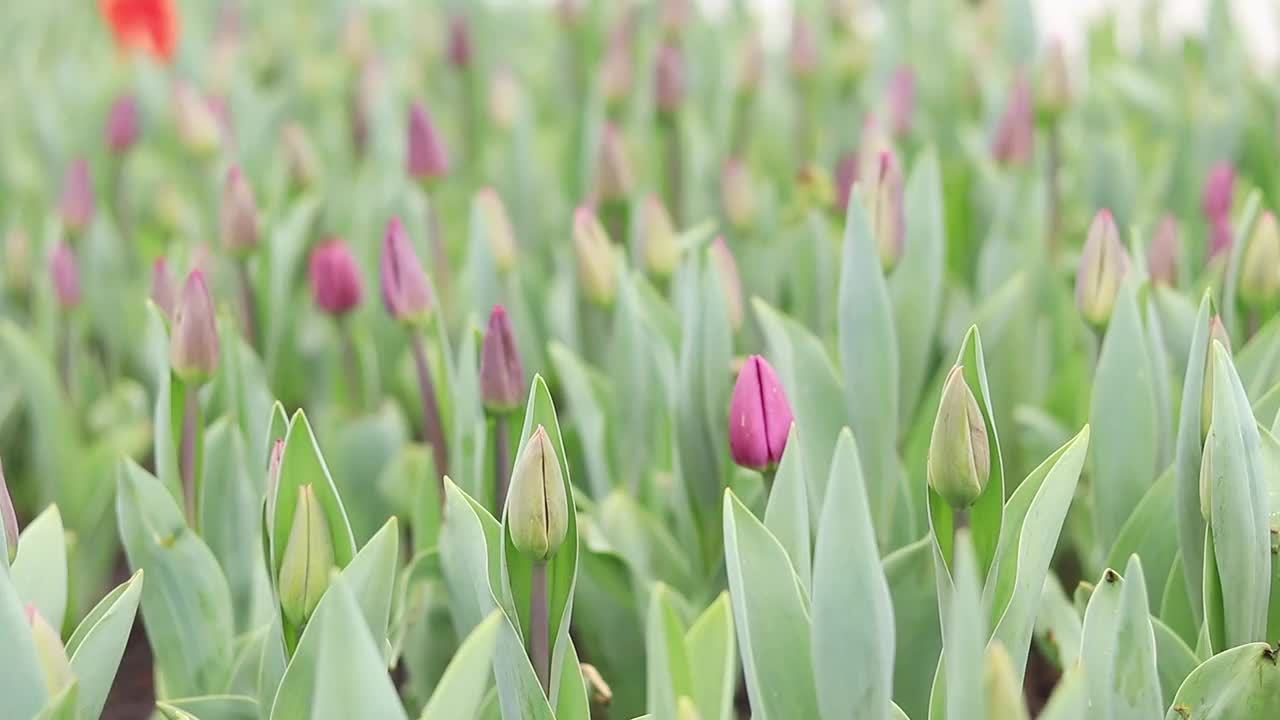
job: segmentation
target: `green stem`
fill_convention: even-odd
[[[348,400],[352,409],[358,412],[363,406],[363,387],[352,325],[346,316],[338,318],[338,327],[342,349],[341,349]]]
[[[673,221],[677,227],[683,227],[683,192],[682,188],[683,182],[682,149],[678,116],[672,113],[662,121],[662,130],[666,157],[665,162],[665,180],[666,202]]]
[[[530,584],[530,637],[529,652],[536,674],[544,692],[550,698],[550,660],[548,607],[546,565],[546,561],[535,561],[532,566]]]
[[[494,416],[494,444],[495,516],[499,518],[503,516],[506,500],[510,475],[509,424],[506,413],[501,413]]]
[[[1060,244],[1059,240],[1061,217],[1061,191],[1059,181],[1059,173],[1061,161],[1061,149],[1058,123],[1055,121],[1050,123],[1048,130],[1048,155],[1046,165],[1046,183],[1048,191],[1048,246],[1050,261],[1055,260],[1058,254]]]
[[[242,259],[237,263],[239,278],[243,318],[243,329],[245,337],[251,347],[258,349],[257,309],[254,288],[248,268],[248,259]]]
[[[413,354],[420,387],[420,397],[422,406],[424,439],[431,446],[439,492],[443,500],[443,483],[441,478],[448,473],[448,453],[444,438],[436,395],[425,346],[421,331],[415,328],[410,332]]]
[[[182,485],[188,524],[192,529],[196,529],[196,483],[195,474],[196,434],[199,430],[197,388],[183,383],[183,414],[180,434],[179,457],[179,472]]]

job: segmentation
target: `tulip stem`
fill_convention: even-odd
[[[678,228],[682,226],[683,218],[682,206],[683,194],[682,189],[683,179],[682,152],[679,119],[674,112],[667,115],[661,124],[666,157],[665,162],[666,179],[665,177],[666,203],[672,218]],[[614,237],[615,241],[621,241],[621,237]]]
[[[734,104],[734,117],[730,148],[730,156],[745,157],[747,145],[751,134],[752,114],[752,96],[747,94],[739,93]]]
[[[183,399],[183,413],[180,433],[179,452],[179,472],[182,485],[188,524],[192,529],[196,529],[196,502],[195,461],[199,411],[196,387],[182,383]]]
[[[439,492],[443,500],[443,482],[439,479],[448,474],[447,452],[435,390],[425,345],[421,332],[416,329],[410,331],[415,366],[419,381],[423,418],[423,428],[424,438],[431,446]]]
[[[60,378],[64,390],[69,398],[72,394],[72,384],[74,356],[72,350],[72,320],[69,312],[64,312],[62,316],[58,336],[58,361]]]
[[[536,674],[544,692],[550,698],[550,677],[549,628],[546,567],[546,561],[535,561],[532,566],[530,584],[530,639],[529,652]]]
[[[1059,240],[1061,209],[1059,174],[1061,159],[1061,148],[1060,135],[1057,121],[1051,121],[1048,128],[1048,147],[1046,167],[1046,184],[1048,192],[1047,204],[1048,208],[1048,252],[1051,260],[1057,257],[1059,246]]]
[[[338,319],[339,333],[341,339],[343,364],[346,377],[345,382],[349,402],[354,410],[360,410],[362,403],[363,385],[352,326],[347,317],[343,316]]]
[[[494,416],[494,456],[495,504],[496,516],[501,518],[505,507],[510,475],[509,424],[507,414],[499,413]]]
[[[254,290],[248,267],[248,259],[243,259],[237,262],[240,285],[243,319],[243,329],[246,339],[253,348],[258,349],[256,319],[256,303]]]

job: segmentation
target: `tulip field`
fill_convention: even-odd
[[[1266,720],[1280,718],[1280,106],[1280,74],[1253,53],[1227,0],[1208,0],[1197,32],[1171,37],[1146,9],[1126,23],[1102,13],[1077,38],[1058,37],[1028,0],[793,0],[778,19],[745,0],[352,0],[10,0],[0,4],[0,666],[0,720]]]

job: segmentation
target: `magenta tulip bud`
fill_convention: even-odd
[[[2,463],[0,466],[0,525],[2,529],[9,565],[13,562],[16,556],[19,534],[19,529],[16,515],[4,476]]]
[[[160,256],[153,264],[150,298],[168,319],[172,320],[176,302],[176,289],[165,258]]]
[[[93,217],[95,202],[93,184],[87,161],[82,158],[76,158],[68,168],[63,180],[60,204],[61,215],[65,227],[72,233],[82,232],[88,227]]]
[[[686,73],[684,56],[679,46],[674,44],[664,44],[659,48],[656,62],[655,81],[658,108],[660,112],[669,114],[677,111],[684,101],[686,93]]]
[[[736,331],[741,328],[744,314],[741,284],[739,273],[735,259],[723,236],[719,236],[710,244],[708,252],[713,265],[716,269],[725,301],[726,312],[731,328]]]
[[[502,305],[495,305],[491,312],[482,345],[479,369],[479,382],[481,398],[487,411],[497,414],[506,414],[517,410],[522,404],[525,388],[524,374],[520,356],[507,313]]]
[[[913,121],[915,104],[915,77],[913,69],[909,66],[904,65],[898,67],[890,79],[887,93],[887,108],[891,131],[894,136],[900,138],[906,136],[911,130]]]
[[[1234,242],[1234,232],[1228,213],[1223,214],[1210,220],[1209,241],[1209,258],[1211,259],[1229,250]]]
[[[1173,286],[1177,285],[1177,263],[1180,241],[1177,219],[1167,213],[1158,224],[1147,254],[1148,270],[1152,283]]]
[[[794,15],[788,49],[788,65],[793,76],[798,79],[804,80],[813,76],[817,69],[819,60],[817,46],[812,27],[807,20],[800,12]]]
[[[250,253],[257,247],[259,240],[258,211],[252,190],[245,176],[238,165],[232,165],[228,170],[224,184],[219,211],[219,237],[224,250],[234,257],[242,257]]]
[[[896,157],[891,150],[880,152],[878,170],[875,183],[867,199],[869,203],[874,236],[878,247],[882,268],[887,272],[895,266],[902,253],[905,240],[905,218],[902,174]]]
[[[173,372],[185,382],[203,383],[216,370],[219,356],[219,343],[214,306],[202,271],[196,268],[188,274],[175,308],[170,340],[170,362]]]
[[[605,201],[625,199],[632,192],[633,176],[631,163],[624,136],[615,124],[607,123],[602,131],[597,162],[596,197],[600,200]]]
[[[449,18],[448,29],[448,42],[447,53],[449,61],[455,68],[466,69],[471,64],[472,51],[469,24],[465,15],[454,15]]]
[[[851,150],[845,150],[838,159],[835,172],[835,200],[837,209],[843,214],[847,211],[848,205],[852,192],[852,188],[856,181],[858,173],[858,154]]]
[[[356,262],[345,243],[340,238],[332,237],[320,243],[312,252],[309,261],[309,277],[315,304],[323,311],[333,315],[343,315],[356,307],[362,299],[362,281]]]
[[[59,305],[67,309],[78,306],[81,300],[81,290],[76,257],[70,245],[63,241],[59,241],[54,245],[50,257],[50,270],[52,282]]]
[[[1228,161],[1220,161],[1212,167],[1206,178],[1202,193],[1201,203],[1204,214],[1211,222],[1228,216],[1232,208],[1235,177],[1234,167]]]
[[[737,378],[731,398],[729,421],[729,444],[733,461],[742,467],[763,471],[774,469],[781,460],[793,420],[793,414],[785,393],[773,369],[761,355],[752,355],[747,360]]]
[[[1022,74],[1018,73],[1014,78],[1006,104],[995,131],[992,142],[992,154],[999,163],[1006,165],[1022,165],[1030,161],[1033,147],[1034,120],[1030,85]]]
[[[388,311],[395,319],[412,324],[422,323],[430,319],[432,307],[426,277],[399,217],[393,217],[388,224],[380,260],[380,275],[384,305]]]
[[[118,154],[124,153],[136,142],[139,132],[138,109],[136,96],[130,94],[126,94],[118,97],[113,103],[108,113],[106,125],[106,142],[111,151]]]
[[[1112,313],[1122,280],[1128,268],[1128,257],[1121,243],[1119,233],[1111,212],[1104,208],[1096,214],[1090,226],[1081,255],[1076,278],[1075,297],[1077,307],[1088,322],[1097,327],[1105,326]]]
[[[449,160],[447,151],[442,138],[423,105],[415,101],[411,106],[408,120],[409,124],[406,163],[407,172],[411,178],[426,181],[438,179],[444,176],[449,170]]]

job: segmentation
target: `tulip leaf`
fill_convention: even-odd
[[[1182,560],[1182,570],[1186,583],[1186,592],[1197,628],[1203,616],[1201,597],[1205,524],[1201,511],[1200,496],[1200,475],[1203,446],[1201,428],[1201,420],[1204,379],[1210,339],[1210,322],[1212,302],[1207,292],[1200,304],[1195,320],[1187,357],[1176,439],[1174,467],[1175,479],[1175,504],[1178,533],[1178,545]]]
[[[1150,618],[1141,564],[1136,556],[1131,556],[1123,578],[1112,569],[1106,570],[1091,597],[1085,614],[1082,635],[1081,659],[1085,672],[1091,716],[1110,718],[1133,717],[1137,718],[1156,717],[1164,706],[1157,666],[1156,642]]]
[[[4,647],[5,671],[0,673],[0,697],[5,698],[0,704],[0,720],[24,720],[36,716],[49,700],[30,625],[24,612],[22,602],[7,572],[0,571],[0,647]]]
[[[1170,706],[1178,689],[1189,674],[1200,664],[1192,649],[1171,629],[1157,618],[1152,616],[1151,620],[1155,641],[1157,666],[1162,694],[1162,707]]]
[[[893,685],[895,700],[913,718],[927,718],[930,691],[942,649],[942,637],[934,573],[933,540],[925,537],[886,556],[882,562],[892,599],[895,628],[895,646],[904,650],[895,653]]]
[[[285,442],[270,532],[270,550],[273,577],[278,574],[285,552],[285,541],[289,538],[301,485],[311,485],[317,499],[323,509],[333,547],[334,560],[338,568],[346,567],[356,553],[354,537],[339,495],[305,414],[300,409],[291,418]]]
[[[1280,381],[1280,317],[1273,317],[1254,335],[1241,348],[1235,363],[1247,396],[1252,400],[1259,400]]]
[[[96,718],[100,716],[116,676],[118,667],[133,626],[143,587],[143,571],[138,571],[127,581],[111,591],[87,615],[66,645],[72,671],[77,679],[79,713],[81,717]]]
[[[860,707],[871,717],[887,717],[891,701],[894,659],[894,613],[889,590],[878,551],[867,500],[866,486],[853,434],[847,428],[840,434],[834,453],[814,554],[812,602],[812,661],[819,702],[824,718],[839,718],[851,707]]]
[[[1161,597],[1177,552],[1177,535],[1169,530],[1169,518],[1174,517],[1174,476],[1171,468],[1160,476],[1144,495],[1121,529],[1107,556],[1106,565],[1113,568],[1121,566],[1129,556],[1135,554],[1142,558],[1148,598],[1154,602]]]
[[[383,633],[371,634],[368,625],[361,621],[361,609],[357,604],[345,574],[337,574],[322,600],[329,603],[328,613],[321,617],[318,610],[312,622],[322,623],[315,672],[309,716],[312,720],[340,720],[357,717],[373,717],[391,720],[407,718],[392,680],[386,669],[382,649]]]
[[[954,560],[954,586],[951,600],[946,611],[949,616],[945,625],[944,651],[933,690],[934,702],[929,717],[938,720],[986,717],[986,696],[984,692],[985,651],[988,635],[982,609],[980,581],[975,554],[966,532],[957,535]]]
[[[45,620],[54,628],[62,628],[67,603],[68,581],[66,542],[61,515],[56,505],[51,505],[26,526],[19,537],[16,557],[9,571],[12,583],[23,603],[33,603]]]
[[[458,649],[420,716],[420,720],[450,720],[454,718],[476,717],[491,680],[491,665],[497,643],[498,631],[505,620],[499,611],[494,610],[473,629]]]
[[[1038,720],[1087,720],[1093,716],[1087,714],[1088,706],[1084,670],[1080,665],[1067,668],[1040,715]]]
[[[810,620],[795,574],[784,548],[735,496],[732,491],[726,491],[723,511],[725,556],[734,619],[753,716],[758,720],[820,717],[813,669],[810,663]]]
[[[692,695],[692,670],[685,642],[685,629],[669,598],[669,591],[659,583],[650,594],[650,604],[647,623],[647,673],[648,681],[646,705],[649,711],[659,717],[677,717],[677,699]]]
[[[794,422],[790,429],[787,447],[794,448],[793,452],[785,452],[777,470],[767,504],[764,524],[786,549],[802,588],[808,592],[811,586],[812,544],[813,536],[810,525],[810,509],[806,490],[808,482],[797,426]]]
[[[608,434],[607,405],[603,402],[594,380],[597,375],[597,371],[561,343],[553,341],[549,346],[548,351],[564,390],[567,402],[574,408],[572,420],[582,443],[586,464],[587,485],[596,499],[606,497],[614,482],[614,477],[610,438]]]
[[[1240,309],[1237,304],[1241,271],[1245,249],[1249,246],[1254,226],[1259,217],[1262,197],[1259,190],[1254,189],[1249,194],[1237,221],[1232,223],[1232,241],[1230,246],[1225,274],[1222,280],[1221,308],[1223,321],[1230,335],[1237,335],[1244,329],[1238,316]]]
[[[448,587],[454,624],[460,634],[469,634],[497,605],[493,596],[501,586],[500,563],[497,549],[501,540],[501,529],[497,521],[446,476],[446,504],[440,542],[440,553],[442,572]]]
[[[590,712],[585,683],[576,649],[570,638],[560,672],[558,684],[559,692],[555,712],[555,720],[589,720]]]
[[[722,592],[712,604],[693,622],[684,639],[687,650],[692,680],[692,698],[702,720],[731,720],[734,712],[733,700],[737,675],[737,656],[733,623],[732,607],[727,593]]]
[[[1188,645],[1194,644],[1199,630],[1193,618],[1193,612],[1186,590],[1186,581],[1183,574],[1180,550],[1175,558],[1162,593],[1158,617]]]
[[[681,546],[661,518],[649,512],[624,491],[616,490],[597,507],[593,515],[598,521],[600,531],[608,540],[613,550],[626,560],[628,566],[641,582],[642,589],[655,581],[661,581],[678,591],[688,593],[696,587],[697,581],[688,551]],[[639,598],[642,608],[646,600]]]
[[[1178,690],[1173,703],[1166,715],[1166,720],[1183,720],[1190,717],[1199,720],[1229,720],[1273,717],[1280,713],[1280,673],[1275,650],[1265,643],[1253,643],[1235,647],[1214,656],[1191,672]]]
[[[157,709],[163,717],[173,720],[254,720],[260,717],[258,705],[253,698],[239,695],[223,694],[219,695],[209,695],[172,699],[157,703]]]

